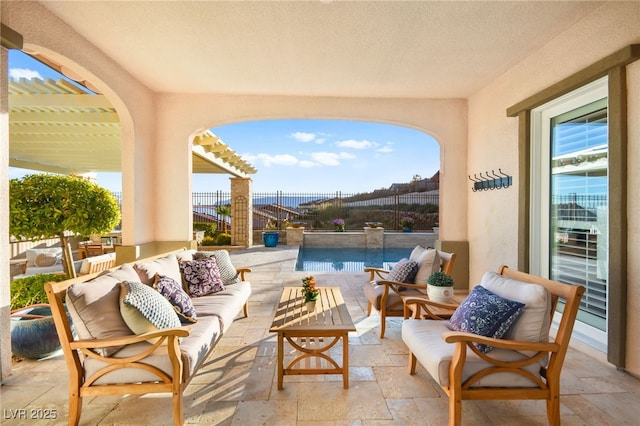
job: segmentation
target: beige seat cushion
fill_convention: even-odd
[[[441,336],[444,332],[450,332],[446,325],[446,321],[441,321],[408,319],[402,322],[402,340],[434,379],[442,386],[449,386],[449,368],[456,345],[446,343]],[[505,387],[536,387],[531,381],[518,374],[506,373],[487,375],[472,387],[492,386]],[[471,351],[467,349],[467,356],[462,376],[463,382],[482,369],[491,366]],[[517,351],[495,348],[488,355],[492,358],[504,361],[512,361],[526,359],[525,355]],[[541,360],[525,369],[535,376],[539,376],[540,368],[546,364],[546,360]]]

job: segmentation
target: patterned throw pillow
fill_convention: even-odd
[[[41,253],[36,256],[34,262],[36,267],[47,267],[55,265],[58,261],[58,255],[55,253]]]
[[[481,286],[476,286],[469,295],[455,311],[447,324],[448,328],[455,331],[469,332],[475,334],[487,337],[498,338],[502,338],[523,311],[525,305],[522,303],[503,298],[495,294]],[[481,352],[486,353],[490,352],[494,347],[477,343],[476,346]]]
[[[188,322],[193,323],[197,322],[197,317],[194,305],[190,297],[184,290],[180,284],[170,277],[158,274],[156,275],[153,287],[170,302],[179,316],[181,322]]]
[[[238,272],[232,263],[228,251],[224,250],[216,250],[214,251],[201,251],[194,253],[193,258],[196,260],[212,256],[216,259],[221,278],[225,286],[232,285],[241,282]]]
[[[387,277],[387,281],[391,281],[405,283],[412,283],[418,270],[418,263],[414,261],[404,258],[395,264],[390,271]]]
[[[120,312],[127,326],[136,334],[141,334],[166,328],[179,327],[181,326],[180,320],[171,303],[159,293],[149,286],[138,282],[122,281],[120,291]],[[152,343],[158,339],[151,339]]]
[[[224,283],[222,281],[215,257],[212,256],[193,261],[179,262],[180,269],[187,287],[188,292],[191,297],[200,297],[209,294],[221,291],[225,289]]]

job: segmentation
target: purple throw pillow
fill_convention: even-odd
[[[156,274],[153,286],[157,291],[169,301],[178,315],[182,323],[188,322],[193,323],[197,322],[197,317],[194,305],[190,297],[184,290],[181,285],[172,278],[164,275]]]
[[[217,264],[215,257],[207,257],[202,259],[190,261],[179,262],[180,268],[184,281],[186,282],[188,291],[191,297],[199,297],[218,292],[225,289]]]

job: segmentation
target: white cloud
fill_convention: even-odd
[[[313,159],[318,163],[322,165],[329,166],[337,166],[341,164],[341,160],[345,160],[354,159],[357,157],[352,154],[344,152],[337,153],[327,152],[316,152],[311,154]]]
[[[319,166],[320,164],[317,163],[312,161],[306,160],[302,160],[299,162],[299,166],[305,168],[310,168]]]
[[[358,157],[355,155],[350,153],[344,152],[340,152],[339,155],[341,159],[355,159]]]
[[[18,68],[11,68],[9,71],[9,77],[13,79],[18,79],[23,78],[30,79],[35,78],[44,79],[39,72],[34,70]]]
[[[295,156],[288,154],[279,154],[273,155],[264,153],[260,153],[256,155],[252,154],[243,154],[242,158],[255,166],[259,163],[266,167],[270,167],[273,165],[280,165],[289,166],[298,164],[299,160]]]
[[[337,142],[336,145],[342,148],[361,149],[366,149],[371,148],[377,145],[376,143],[371,141],[365,140],[355,140],[351,139],[349,140],[345,140]]]
[[[376,150],[376,152],[381,153],[388,153],[393,152],[393,148],[391,146],[387,145],[385,146],[380,148]]]
[[[295,132],[290,135],[293,139],[294,139],[298,141],[307,143],[315,140],[317,136],[313,133],[301,132]]]

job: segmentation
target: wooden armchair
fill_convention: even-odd
[[[369,279],[364,288],[365,294],[368,300],[367,315],[370,315],[372,308],[378,311],[380,315],[380,337],[384,338],[386,326],[386,317],[391,316],[402,317],[404,313],[403,298],[415,296],[422,296],[426,295],[426,278],[422,279],[417,279],[412,283],[406,283],[387,280],[390,271],[377,268],[366,268],[364,271],[369,273]],[[438,257],[436,260],[437,264],[433,271],[439,270],[450,276],[456,257],[455,253],[449,253],[441,251],[435,251]],[[426,275],[427,278],[431,274],[431,269]],[[425,266],[430,268],[430,264]]]
[[[513,270],[502,265],[497,274],[486,273],[481,285],[503,298],[526,304],[526,308],[502,339],[481,336],[477,334],[453,331],[446,327],[446,321],[425,321],[418,318],[422,310],[444,309],[444,305],[434,303],[424,298],[406,298],[405,305],[413,305],[412,309],[406,309],[407,317],[411,311],[414,318],[405,319],[402,328],[402,338],[410,351],[408,367],[410,374],[414,374],[418,360],[440,385],[449,398],[449,425],[461,425],[462,400],[546,400],[548,423],[552,425],[560,425],[560,375],[584,288],[580,286],[565,284]],[[564,299],[564,307],[555,338],[549,341],[549,329],[559,299]],[[489,345],[495,349],[485,353],[478,348],[478,344]]]

